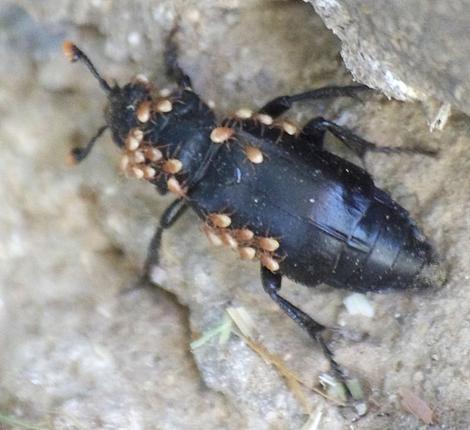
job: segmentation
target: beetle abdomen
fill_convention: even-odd
[[[405,209],[393,201],[388,194],[375,187],[371,178],[364,170],[330,153],[320,150],[298,155],[296,144],[306,144],[298,138],[284,135],[277,138],[273,129],[260,130],[245,124],[246,128],[237,131],[234,142],[223,145],[206,173],[205,179],[193,190],[191,204],[204,221],[209,214],[220,213],[230,215],[231,223],[229,229],[249,228],[258,237],[274,237],[280,244],[273,257],[277,264],[270,264],[268,268],[276,267],[276,271],[309,287],[324,282],[335,287],[364,291],[371,291],[392,288],[407,288],[432,284],[429,280],[420,278],[423,269],[433,263],[433,251]],[[251,159],[247,148],[255,148],[263,156]]]
[[[388,205],[374,200],[368,208],[360,221],[354,229],[338,257],[336,266],[330,278],[325,281],[335,286],[367,291],[394,288],[424,287],[436,283],[437,279],[432,280],[427,277],[420,276],[424,268],[435,263],[435,255],[431,246],[417,228],[404,209],[395,203]]]

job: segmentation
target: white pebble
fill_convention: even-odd
[[[371,318],[374,316],[374,310],[373,305],[369,302],[367,298],[364,294],[357,293],[353,293],[348,296],[344,298],[343,302],[348,312],[352,315],[360,315]]]

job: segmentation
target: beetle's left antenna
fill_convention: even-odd
[[[65,55],[70,62],[80,61],[84,63],[93,75],[98,81],[102,89],[107,93],[111,92],[111,88],[104,78],[101,76],[89,58],[83,52],[83,51],[70,41],[65,41],[63,44],[63,51]]]
[[[80,147],[76,147],[71,150],[66,161],[68,165],[74,165],[80,162],[86,158],[91,151],[96,142],[103,133],[109,126],[105,125],[100,127],[94,137],[90,140],[86,146],[82,148]]]

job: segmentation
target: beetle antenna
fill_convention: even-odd
[[[71,62],[81,61],[85,64],[92,74],[98,81],[102,89],[107,93],[111,92],[111,88],[104,78],[101,76],[91,61],[86,55],[83,51],[70,41],[65,41],[63,44],[63,51],[68,60]]]
[[[97,141],[103,133],[108,127],[108,125],[104,125],[98,129],[97,133],[90,140],[86,146],[82,148],[78,147],[73,148],[70,153],[66,164],[72,165],[77,164],[86,158],[91,151]]]

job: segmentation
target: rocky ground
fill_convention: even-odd
[[[106,77],[123,82],[139,72],[153,77],[161,87],[170,84],[164,75],[162,59],[163,39],[179,16],[181,62],[192,77],[195,89],[207,100],[212,100],[221,116],[244,106],[256,107],[275,96],[329,84],[352,82],[339,57],[340,45],[308,4],[290,1],[246,0],[159,1],[21,1],[0,4],[0,173],[0,343],[0,426],[10,417],[45,429],[300,429],[312,415],[320,419],[318,429],[411,429],[425,424],[404,409],[402,395],[409,389],[435,410],[436,424],[430,428],[465,429],[470,427],[469,307],[470,303],[470,226],[468,212],[470,205],[470,130],[467,117],[456,111],[444,129],[430,133],[422,104],[395,102],[375,95],[363,103],[347,100],[322,102],[296,110],[290,117],[300,122],[315,112],[350,127],[373,142],[394,146],[421,144],[440,150],[436,159],[421,156],[368,154],[365,165],[377,182],[410,211],[436,245],[449,276],[443,288],[423,294],[391,293],[366,297],[374,309],[374,317],[350,315],[342,302],[350,293],[322,287],[313,290],[285,281],[285,295],[324,324],[361,334],[359,341],[351,336],[335,336],[331,344],[341,364],[365,383],[369,404],[368,415],[353,423],[352,415],[305,387],[301,397],[284,378],[240,337],[233,335],[223,343],[215,337],[191,352],[189,343],[223,322],[225,308],[242,306],[258,326],[258,343],[277,356],[308,386],[316,386],[319,374],[328,367],[318,347],[267,298],[261,289],[257,266],[241,262],[235,254],[210,247],[195,216],[189,213],[165,236],[160,287],[133,289],[159,215],[172,199],[159,197],[149,184],[123,178],[118,172],[118,152],[107,135],[84,163],[72,169],[63,163],[71,146],[84,143],[103,122],[101,114],[105,98],[85,68],[67,63],[60,50],[64,38],[75,40],[86,51]]]

